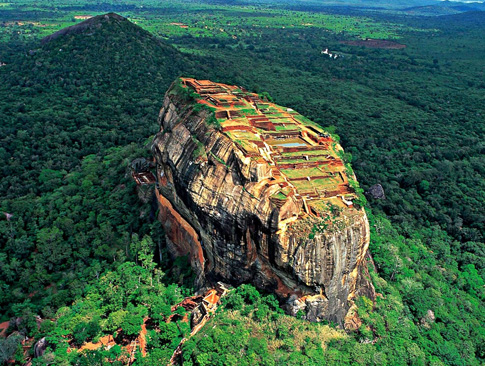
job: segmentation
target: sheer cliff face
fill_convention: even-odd
[[[342,323],[357,294],[361,293],[373,298],[373,288],[367,279],[365,259],[369,241],[368,221],[363,210],[355,207],[352,202],[355,197],[350,187],[348,173],[339,157],[340,146],[320,128],[290,109],[277,106],[235,87],[183,78],[168,91],[159,118],[161,128],[154,141],[153,150],[157,165],[157,194],[160,210],[159,218],[165,227],[170,248],[176,255],[188,255],[202,287],[207,282],[222,280],[233,284],[252,283],[260,288],[274,292],[286,302],[286,309],[293,313],[303,309],[309,320],[330,320]]]

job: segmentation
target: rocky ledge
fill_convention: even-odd
[[[197,276],[198,286],[202,287],[220,280],[233,284],[252,283],[259,288],[277,294],[288,312],[294,314],[302,310],[311,321],[329,320],[345,326],[354,323],[355,312],[354,299],[361,294],[374,299],[375,293],[369,278],[365,259],[369,243],[369,226],[365,212],[360,206],[360,190],[350,167],[344,160],[345,154],[335,138],[316,124],[289,108],[284,108],[239,87],[199,80],[183,78],[174,82],[165,97],[159,120],[161,128],[153,143],[153,151],[157,166],[157,197],[159,204],[159,219],[164,225],[170,250],[176,255],[188,255]]]

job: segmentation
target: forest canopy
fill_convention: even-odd
[[[0,322],[10,322],[7,338],[0,338],[0,364],[12,358],[20,365],[24,357],[21,342],[26,335],[31,346],[46,336],[48,348],[42,357],[34,358],[34,365],[63,364],[85,365],[123,363],[123,347],[67,354],[67,350],[112,335],[121,345],[132,340],[146,324],[147,356],[136,355],[136,365],[167,363],[181,338],[190,332],[180,313],[174,322],[165,322],[176,312],[171,307],[194,293],[193,276],[184,258],[173,261],[166,252],[164,235],[152,206],[130,177],[130,162],[137,157],[149,157],[150,136],[158,131],[157,117],[166,89],[177,76],[184,75],[238,85],[259,93],[267,92],[279,104],[286,105],[339,134],[360,183],[365,190],[378,183],[383,187],[386,199],[368,198],[367,210],[370,221],[372,262],[367,263],[378,294],[375,304],[364,298],[358,299],[361,327],[348,334],[330,324],[313,324],[283,315],[275,298],[245,285],[230,292],[217,314],[197,335],[184,344],[182,359],[186,365],[246,364],[479,365],[485,362],[484,290],[485,266],[485,221],[484,96],[483,61],[485,57],[484,12],[424,18],[392,12],[378,13],[326,8],[243,7],[224,4],[187,5],[186,11],[150,2],[148,11],[128,2],[66,5],[56,0],[51,4],[24,2],[34,9],[26,12],[14,4],[2,5],[0,40],[0,126],[1,212],[9,213],[0,220]],[[80,20],[74,16],[117,10],[133,21],[107,21],[93,31],[68,34],[43,44],[39,38]],[[347,43],[371,35],[407,46],[403,48],[372,48]],[[334,59],[321,52],[326,48],[342,57]],[[354,32],[341,30],[355,23]],[[56,24],[40,28],[35,22]],[[34,346],[25,355],[34,356]]]

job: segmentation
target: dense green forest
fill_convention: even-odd
[[[185,271],[187,266],[184,262],[169,263],[169,258],[162,247],[163,233],[150,202],[150,193],[137,190],[128,166],[134,158],[150,156],[150,134],[157,131],[157,116],[164,93],[183,65],[190,70],[190,62],[172,48],[131,23],[101,18],[102,25],[94,37],[70,36],[44,44],[23,45],[20,52],[9,43],[2,50],[11,63],[2,76],[1,103],[3,122],[1,127],[2,193],[1,211],[13,214],[12,219],[1,221],[0,312],[3,320],[14,318],[23,319],[8,330],[38,337],[49,335],[49,345],[66,356],[66,347],[62,343],[63,335],[76,333],[77,345],[96,336],[106,326],[98,324],[101,318],[115,312],[118,322],[122,321],[126,306],[135,298],[137,306],[141,301],[163,308],[162,296],[167,299],[168,313],[171,305],[189,292],[172,279],[169,273]],[[104,279],[122,275],[124,287],[116,293],[120,302],[115,302],[98,286]],[[147,263],[156,252],[167,275]],[[47,319],[58,319],[61,313],[67,320],[60,329]],[[148,283],[134,292],[132,284],[141,276]],[[77,303],[72,315],[65,313],[64,306]],[[36,320],[39,316],[46,320],[38,330]],[[95,301],[94,297],[103,298],[107,307]],[[149,301],[147,292],[159,299]],[[91,330],[80,331],[87,323]],[[97,308],[98,316],[92,314],[93,306]],[[139,313],[149,315],[145,307]],[[64,362],[55,358],[56,365]],[[46,355],[46,363],[53,361]],[[136,329],[136,319],[131,319]]]
[[[96,340],[121,326],[124,333],[115,335],[122,345],[139,332],[145,316],[153,320],[147,325],[148,357],[136,356],[136,365],[166,364],[180,339],[187,334],[186,322],[164,323],[171,313],[170,307],[194,291],[185,261],[171,261],[164,249],[164,236],[149,200],[139,198],[150,194],[136,187],[130,176],[129,163],[136,157],[149,157],[150,136],[158,130],[157,117],[164,93],[176,76],[187,75],[241,85],[253,91],[268,91],[279,104],[288,105],[326,127],[334,125],[345,150],[352,154],[352,165],[364,189],[380,182],[387,196],[383,201],[369,198],[368,211],[371,223],[371,251],[375,263],[368,263],[378,295],[374,306],[366,298],[359,299],[360,330],[348,334],[330,324],[314,324],[282,314],[275,299],[244,285],[228,294],[216,317],[182,348],[185,365],[251,364],[479,365],[485,362],[485,243],[485,178],[484,142],[485,90],[483,62],[485,55],[483,11],[436,18],[407,17],[395,13],[361,14],[355,9],[348,14],[322,9],[234,8],[218,5],[199,4],[186,13],[167,7],[152,11],[175,22],[204,20],[210,30],[201,32],[165,26],[127,2],[125,7],[79,5],[77,9],[35,11],[1,10],[0,21],[22,20],[25,12],[33,22],[64,16],[73,24],[72,13],[118,10],[154,33],[150,33],[129,22],[103,18],[87,31],[68,34],[42,44],[37,37],[46,35],[31,25],[4,25],[0,47],[0,108],[1,211],[14,215],[0,221],[0,321],[15,320],[9,330],[15,336],[0,340],[1,362],[12,356],[22,365],[21,335],[32,337],[31,343],[47,336],[48,352],[33,361],[35,365],[60,364],[93,365],[123,362],[123,351],[119,346],[108,351],[66,352],[67,348]],[[355,33],[339,32],[339,24],[350,24],[360,17],[371,18],[358,32],[383,32],[407,48],[397,49],[368,48],[340,43],[357,39]],[[328,28],[316,26],[284,27],[278,17],[286,16],[295,24],[299,16],[329,23]],[[234,24],[234,34],[214,31],[223,22]],[[341,56],[334,60],[320,52],[327,48]],[[216,20],[207,15],[211,7],[221,15]]]

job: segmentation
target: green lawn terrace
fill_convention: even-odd
[[[328,207],[338,207],[340,211],[353,210],[352,200],[356,197],[349,185],[344,165],[337,152],[342,148],[320,126],[291,109],[280,106],[262,99],[257,94],[251,93],[240,87],[217,83],[207,80],[199,80],[188,78],[181,78],[183,86],[190,88],[199,95],[197,102],[211,107],[221,127],[221,131],[235,143],[245,156],[269,167],[270,176],[261,178],[268,181],[268,186],[278,187],[269,199],[280,209],[290,197],[300,202],[303,209],[301,215],[324,216],[323,213],[328,212]]]

